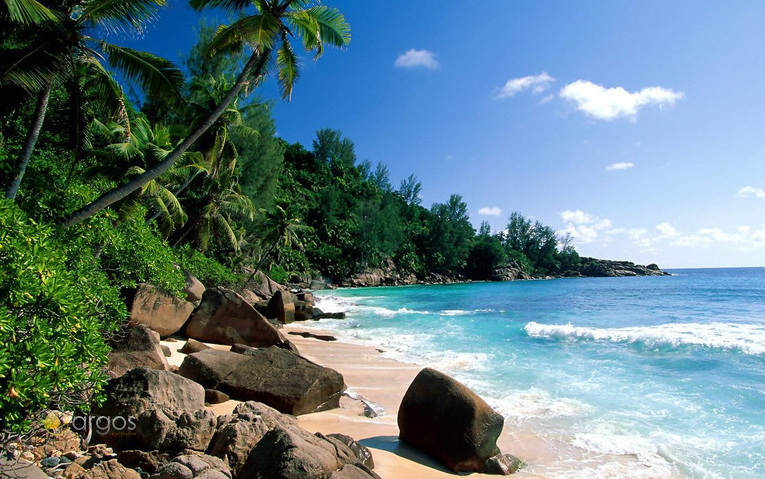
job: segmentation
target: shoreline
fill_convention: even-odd
[[[384,409],[384,413],[375,418],[368,418],[359,414],[360,410],[349,404],[353,400],[341,402],[341,408],[297,417],[299,424],[311,432],[320,432],[326,434],[339,432],[351,436],[372,450],[376,466],[374,470],[382,479],[393,479],[413,477],[420,479],[443,479],[461,476],[449,471],[428,456],[398,441],[397,411],[408,386],[423,367],[383,357],[382,353],[374,347],[349,343],[336,333],[292,323],[284,326],[283,330],[305,358],[342,373],[349,391]],[[537,454],[511,438],[507,423],[497,443],[504,453],[510,453],[528,461],[529,456]],[[338,337],[337,341],[328,342],[289,334],[305,331],[317,334],[329,334]],[[513,476],[526,479],[540,479],[544,476],[526,473],[522,469]],[[474,478],[489,478],[498,476],[474,473],[467,476]]]

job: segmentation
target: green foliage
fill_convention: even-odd
[[[181,269],[188,272],[200,280],[203,284],[221,286],[231,286],[240,283],[242,278],[234,273],[228,268],[216,261],[193,249],[189,245],[185,245],[178,249],[179,259],[179,265]]]
[[[8,200],[0,200],[0,345],[0,430],[24,431],[37,411],[50,406],[68,409],[87,404],[92,394],[99,392],[108,378],[102,371],[109,349],[104,336],[116,329],[126,317],[124,303],[94,259],[92,250],[78,238],[59,239],[51,226],[34,222]]]

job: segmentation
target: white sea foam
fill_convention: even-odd
[[[551,397],[547,392],[537,388],[531,388],[527,390],[515,392],[498,400],[491,401],[493,406],[508,417],[513,417],[522,420],[528,418],[574,417],[585,413],[589,409],[587,405],[572,399]]]
[[[644,344],[650,347],[670,346],[674,347],[686,345],[707,347],[728,350],[737,350],[750,355],[765,355],[765,326],[756,324],[722,323],[671,323],[654,326],[615,328],[599,328],[574,326],[570,324],[564,325],[551,325],[528,322],[524,328],[527,334],[531,337],[560,340],[586,340]]]

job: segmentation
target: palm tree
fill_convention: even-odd
[[[133,120],[130,130],[120,124],[112,122],[105,124],[97,120],[93,121],[90,129],[106,140],[108,144],[102,148],[91,150],[91,154],[99,160],[98,166],[85,170],[85,174],[101,173],[113,178],[122,176],[133,177],[143,173],[148,168],[161,161],[175,146],[171,139],[170,128],[157,123],[152,127],[145,118],[139,117]],[[199,152],[188,152],[165,175],[144,185],[123,201],[118,209],[120,217],[127,218],[145,210],[137,208],[142,205],[155,212],[154,216],[146,221],[157,220],[162,233],[167,236],[178,226],[183,226],[187,217],[177,197],[180,192],[197,174],[204,172],[209,173],[210,167]],[[178,188],[174,192],[170,188]]]
[[[15,198],[42,128],[52,87],[58,81],[66,81],[79,87],[85,76],[108,114],[126,118],[122,88],[114,79],[112,71],[118,71],[124,78],[135,83],[149,94],[170,99],[178,99],[183,76],[169,61],[148,53],[112,44],[89,34],[120,30],[141,31],[145,22],[154,17],[158,9],[165,5],[165,0],[75,0],[47,7],[34,0],[3,0],[7,10],[5,17],[10,18],[19,47],[15,46],[0,54],[0,86],[9,85],[18,86],[38,96],[29,131],[18,160],[17,172],[6,192],[7,199]]]
[[[224,170],[218,177],[212,178],[201,204],[196,208],[199,212],[193,221],[189,222],[173,244],[178,245],[190,235],[201,252],[207,250],[211,238],[226,239],[234,251],[238,252],[242,243],[242,232],[236,230],[236,220],[245,219],[253,220],[256,210],[249,198],[241,192],[235,171]]]
[[[210,114],[163,162],[122,186],[107,192],[93,202],[81,208],[60,222],[63,227],[69,227],[86,219],[125,197],[146,183],[160,176],[214,124],[217,119],[240,94],[244,90],[260,80],[268,73],[269,62],[274,61],[278,70],[277,75],[283,98],[289,100],[295,82],[299,76],[298,60],[290,40],[298,37],[307,51],[315,53],[315,60],[323,54],[325,43],[337,47],[344,47],[350,40],[350,28],[344,17],[337,9],[317,4],[317,0],[191,0],[192,6],[198,10],[210,7],[224,8],[233,13],[244,14],[250,6],[254,9],[253,13],[243,17],[229,26],[221,26],[210,45],[210,52],[230,51],[241,52],[246,47],[252,48],[252,54],[230,90],[220,103]]]

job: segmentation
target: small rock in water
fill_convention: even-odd
[[[484,472],[488,474],[507,475],[515,473],[524,463],[518,458],[509,454],[498,454],[486,460]]]

